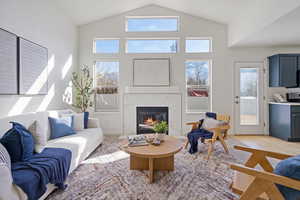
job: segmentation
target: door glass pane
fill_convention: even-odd
[[[258,125],[259,119],[259,115],[258,88],[258,75],[259,73],[258,68],[240,68],[240,125]]]

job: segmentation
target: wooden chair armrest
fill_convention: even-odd
[[[188,122],[190,123],[186,123],[186,125],[192,125],[192,129],[190,130],[194,130],[198,128],[199,126],[200,124],[201,126],[201,122]]]
[[[196,125],[194,124],[198,125],[202,123],[200,122],[189,122],[185,124],[188,125]]]
[[[300,190],[300,182],[299,180],[295,180],[287,177],[282,176],[272,173],[264,171],[259,170],[254,168],[250,168],[239,164],[233,164],[229,167],[232,169],[249,175],[255,177],[269,181],[273,183],[279,184],[291,188],[298,190]]]
[[[275,158],[281,160],[286,159],[290,157],[292,157],[292,155],[290,155],[274,152],[262,150],[251,148],[243,146],[235,145],[237,146],[234,146],[235,149],[244,151],[249,152],[255,154],[260,154],[268,157]]]

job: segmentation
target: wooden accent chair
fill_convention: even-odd
[[[216,128],[209,129],[208,131],[212,132],[213,134],[212,138],[211,139],[207,139],[203,142],[206,143],[208,143],[209,147],[208,150],[208,154],[207,159],[209,159],[211,154],[213,150],[214,143],[217,141],[220,141],[226,153],[229,153],[228,148],[225,142],[226,137],[227,138],[228,131],[230,128],[230,124],[229,126],[230,121],[230,117],[229,115],[225,115],[217,114],[217,115],[216,119],[219,120],[225,121],[228,125],[220,126]],[[199,125],[201,125],[201,122],[188,122],[190,123],[186,123],[186,125],[192,125],[192,127],[191,131],[198,129]],[[187,140],[185,146],[185,150],[190,142]]]
[[[273,158],[281,160],[288,158],[293,156],[267,151],[261,150],[240,146],[236,146],[233,148],[240,150],[251,153],[251,155],[244,165],[234,164],[231,165],[231,169],[236,171],[233,182],[231,186],[232,191],[240,196],[240,200],[257,200],[255,199],[264,200],[284,200],[283,196],[276,186],[275,184],[279,184],[293,189],[300,190],[300,181],[286,177],[274,174],[272,165],[270,163],[267,159],[267,157]],[[255,169],[254,167],[259,164],[264,170]]]

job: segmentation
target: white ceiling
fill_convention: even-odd
[[[148,5],[153,4],[183,12],[225,24],[229,27],[228,39],[229,37],[229,46],[241,46],[245,45],[250,46],[261,46],[266,45],[270,46],[282,45],[286,42],[300,45],[300,27],[297,20],[300,17],[299,0],[290,0],[286,1],[280,0],[54,0],[61,10],[73,20],[75,24],[80,25],[111,16],[123,13],[134,9]],[[288,15],[293,12],[295,15]],[[295,13],[292,11],[299,11]]]
[[[282,17],[265,27],[263,29],[256,32],[252,35],[242,40],[237,44],[240,46],[299,46],[300,44],[300,24],[299,26],[300,18],[300,7],[298,7],[298,8],[294,10],[286,15]]]

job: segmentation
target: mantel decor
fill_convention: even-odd
[[[133,86],[136,87],[146,87],[150,86],[155,87],[161,87],[165,86],[169,87],[170,85],[170,59],[168,58],[144,58],[140,59],[134,59],[133,62]]]

